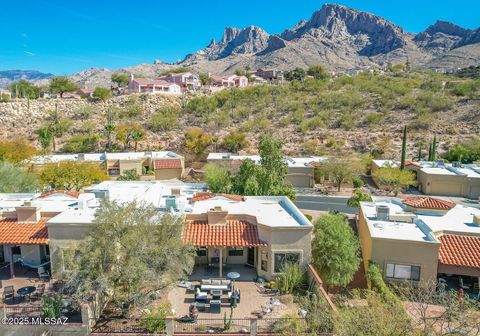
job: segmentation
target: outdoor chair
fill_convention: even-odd
[[[208,293],[206,292],[201,292],[199,288],[197,288],[195,294],[195,301],[200,302],[206,302],[208,298]]]
[[[36,287],[36,290],[34,294],[34,299],[40,300],[44,294],[45,292],[45,284],[41,284]]]
[[[50,275],[48,271],[47,272],[43,266],[42,266],[37,269],[39,278],[41,279],[48,280],[50,279]]]
[[[8,302],[6,301],[11,300],[12,302],[13,303],[15,295],[14,287],[12,286],[7,286],[4,288],[3,295],[3,302]]]

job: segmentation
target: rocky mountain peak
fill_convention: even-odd
[[[222,38],[218,43],[211,42],[207,48],[203,52],[208,55],[212,59],[218,59],[227,57],[233,54],[254,54],[265,49],[268,43],[269,34],[261,28],[256,26],[248,26],[247,28],[241,29],[234,27],[229,27],[225,28]]]
[[[429,26],[424,32],[430,35],[433,35],[438,33],[442,33],[447,35],[463,37],[467,36],[469,34],[470,30],[466,29],[447,21],[437,20],[435,24]]]

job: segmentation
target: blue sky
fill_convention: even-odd
[[[319,9],[325,1],[297,0],[240,0],[234,1],[222,0],[184,1],[146,0],[87,0],[79,1],[57,0],[2,1],[0,13],[0,26],[2,33],[0,52],[0,70],[15,69],[32,69],[59,74],[67,74],[93,67],[103,67],[113,69],[141,63],[151,63],[155,59],[173,62],[207,45],[212,37],[219,39],[225,26],[243,27],[256,24],[271,33],[279,33],[303,19],[308,19],[314,11]],[[412,32],[421,31],[438,19],[448,20],[467,28],[480,28],[480,0],[404,0],[398,1],[380,0],[341,1],[336,3],[371,12],[384,17]]]

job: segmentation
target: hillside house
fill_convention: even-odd
[[[178,85],[181,89],[186,90],[198,90],[202,87],[201,83],[200,78],[197,73],[189,72],[185,72],[181,73],[171,73],[167,75],[160,78],[161,80]]]
[[[181,93],[181,89],[180,85],[161,79],[133,78],[135,77],[132,73],[127,89],[129,93],[160,93],[172,95],[177,95]]]
[[[258,77],[262,78],[267,81],[272,82],[282,82],[284,79],[284,75],[283,71],[277,69],[271,68],[267,69],[259,69],[253,74]]]

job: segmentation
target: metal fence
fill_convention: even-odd
[[[9,306],[5,305],[4,307],[5,313],[5,317],[8,318],[32,318],[41,317],[42,315],[42,307],[40,306]]]
[[[174,321],[174,333],[176,334],[187,333],[191,334],[192,333],[200,334],[201,333],[249,333],[251,325],[251,320],[247,318],[235,318],[231,320],[227,318],[228,319],[198,319],[194,321],[190,322],[183,322],[178,319]]]
[[[97,323],[92,327],[92,333],[140,333],[165,334],[165,319],[161,319],[119,318],[109,318],[107,319],[101,319],[95,322]]]

